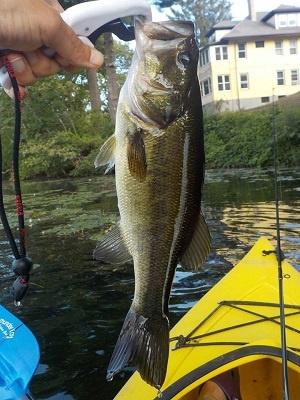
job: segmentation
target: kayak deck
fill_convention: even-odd
[[[170,332],[170,350],[167,377],[161,391],[163,400],[170,399],[193,400],[198,398],[199,388],[205,381],[225,371],[236,367],[239,369],[241,390],[243,400],[282,400],[282,361],[280,315],[278,285],[278,268],[273,246],[266,238],[262,237],[244,258],[185,315]],[[284,294],[289,386],[291,400],[299,399],[300,382],[300,274],[285,259],[282,263],[284,279]],[[136,372],[114,399],[139,399],[142,392],[144,400],[157,398],[157,390],[144,383]]]

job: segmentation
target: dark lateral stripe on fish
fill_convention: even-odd
[[[144,317],[136,313],[130,308],[125,320],[110,362],[108,368],[107,379],[112,380],[113,376],[127,366],[133,363],[137,366],[137,369],[144,380],[151,385],[160,388],[165,380],[169,350],[169,326],[167,318],[157,318],[153,319]]]

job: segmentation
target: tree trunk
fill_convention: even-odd
[[[86,74],[88,82],[88,86],[91,104],[91,109],[94,110],[100,110],[101,105],[100,92],[98,85],[97,73],[96,70],[90,69],[86,70]]]
[[[115,123],[116,117],[116,112],[118,100],[118,92],[117,77],[115,65],[115,59],[113,45],[113,37],[111,33],[104,33],[104,38],[105,60],[106,72],[107,76],[108,92],[108,99],[109,111],[111,120]]]

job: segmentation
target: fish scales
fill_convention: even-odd
[[[169,133],[166,129],[166,135],[157,138],[150,135],[145,136],[145,145],[147,160],[147,179],[143,182],[139,182],[131,176],[125,154],[116,154],[116,169],[124,171],[116,179],[119,207],[124,235],[127,239],[128,249],[133,257],[134,265],[138,266],[135,271],[136,288],[134,302],[135,307],[149,307],[150,301],[153,314],[164,310],[157,298],[169,301],[163,297],[164,283],[160,276],[170,263],[170,253],[172,257],[172,268],[176,267],[182,244],[199,212],[199,199],[194,199],[194,210],[190,207],[195,189],[193,185],[200,185],[201,176],[190,176],[185,182],[177,177],[183,175],[184,165],[185,133],[178,122],[178,130],[172,126]],[[180,221],[180,215],[184,216],[184,207],[189,212],[190,216],[185,218],[186,222]],[[160,284],[159,293],[153,291],[153,282]],[[193,151],[197,151],[198,146],[194,146]]]
[[[210,249],[210,237],[201,210],[201,193],[204,176],[204,159],[203,126],[200,92],[197,76],[198,50],[195,42],[192,22],[183,21],[145,24],[138,21],[136,26],[137,48],[127,79],[120,95],[115,133],[101,149],[95,165],[115,164],[116,185],[120,218],[119,224],[103,241],[98,244],[94,253],[95,258],[116,264],[133,259],[135,279],[134,299],[125,320],[108,368],[108,380],[127,365],[135,365],[144,380],[160,389],[165,379],[169,348],[168,340],[169,336],[168,305],[173,280],[178,261],[187,269],[195,269],[204,261]]]

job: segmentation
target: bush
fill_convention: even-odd
[[[266,112],[259,111],[251,112],[227,112],[222,114],[204,115],[205,146],[206,150],[206,162],[208,167],[213,168],[265,167],[273,165],[273,112],[269,110]],[[299,163],[300,156],[299,152],[300,128],[300,111],[290,110],[279,111],[277,108],[275,115],[275,124],[278,154],[278,163],[285,166]]]

